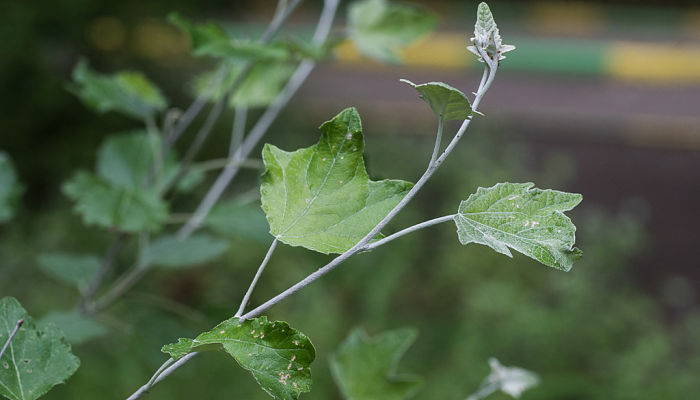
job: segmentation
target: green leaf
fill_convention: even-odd
[[[410,81],[402,78],[401,81],[412,86],[420,93],[420,97],[429,105],[438,118],[444,121],[451,120],[463,120],[473,115],[470,102],[465,94],[459,90],[451,86],[441,82],[431,82],[417,85]]]
[[[385,0],[360,0],[350,5],[348,21],[350,36],[361,53],[369,57],[385,62],[397,63],[401,60],[398,54],[400,49],[432,30],[436,24],[436,17],[422,9],[406,5],[389,3]]]
[[[482,382],[477,391],[465,400],[482,400],[498,390],[516,399],[520,398],[522,392],[536,386],[539,382],[539,377],[533,372],[517,367],[508,367],[501,365],[499,361],[494,358],[489,358],[489,364],[491,368],[491,372]]]
[[[23,187],[18,181],[17,174],[9,156],[5,151],[0,151],[0,223],[5,222],[12,218],[14,215],[17,202],[23,191]]]
[[[400,374],[396,372],[401,357],[414,341],[417,335],[414,329],[400,329],[386,332],[371,339],[362,329],[356,329],[348,337],[331,359],[331,367],[335,381],[340,388],[344,398],[351,400],[402,400],[412,397],[422,385],[422,380],[414,375]]]
[[[101,113],[112,111],[116,111],[135,118],[142,119],[152,116],[157,112],[164,110],[168,103],[157,87],[142,74],[138,72],[124,71],[111,75],[100,74],[92,71],[86,61],[81,60],[76,66],[73,72],[73,80],[75,85],[70,88],[86,105]]]
[[[154,165],[153,148],[160,149],[161,145],[159,138],[153,144],[146,131],[138,130],[110,136],[103,141],[98,150],[98,156],[96,168],[97,174],[117,187],[142,191],[148,181],[148,177],[152,174]],[[156,190],[162,188],[177,172],[177,161],[174,153],[170,152],[163,159],[161,172],[155,183]]]
[[[371,181],[366,172],[363,157],[364,144],[360,118],[355,108],[348,108],[320,127],[322,134],[318,144],[292,152],[287,152],[267,143],[263,150],[263,160],[266,167],[261,188],[262,207],[266,214],[271,234],[283,242],[293,246],[300,246],[323,253],[342,253],[354,245],[366,235],[385,217],[413,186],[410,182],[398,180]]]
[[[266,106],[270,104],[279,94],[294,70],[293,66],[284,63],[260,62],[253,67],[235,92],[229,99],[229,106],[234,107],[244,106],[253,108]],[[215,88],[210,98],[213,101],[218,101],[227,92],[238,77],[242,69],[241,64],[237,64],[228,68],[228,72],[222,84]],[[206,93],[210,82],[215,74],[210,72],[198,77],[195,83],[195,89],[198,95]]]
[[[107,329],[101,324],[93,319],[83,315],[74,311],[55,311],[41,318],[38,325],[43,330],[51,324],[54,324],[62,330],[67,341],[72,344],[79,344],[104,335],[107,333]]]
[[[312,384],[310,366],[315,357],[315,350],[307,336],[282,321],[269,322],[265,316],[241,322],[235,317],[222,322],[210,331],[201,334],[195,339],[181,339],[176,343],[164,346],[162,350],[176,360],[191,352],[210,350],[224,351],[233,357],[241,367],[251,372],[262,389],[275,398],[283,400],[297,399],[302,392],[309,392]]]
[[[117,228],[122,231],[135,233],[146,230],[155,231],[159,230],[168,216],[168,209],[167,205],[156,192],[142,189],[132,189],[116,186],[107,180],[84,171],[80,171],[63,185],[63,192],[76,202],[74,210],[81,215],[84,222],[89,225],[93,224],[108,228]]]
[[[158,238],[152,242],[143,256],[142,263],[167,268],[181,268],[209,262],[222,254],[228,246],[227,242],[213,237],[206,234],[195,234],[187,238],[179,239],[173,235],[166,235]]]
[[[72,354],[70,345],[65,341],[60,330],[53,325],[49,325],[42,329],[37,328],[33,320],[22,307],[18,301],[11,297],[5,297],[0,302],[0,346],[6,342],[10,334],[20,319],[25,321],[0,359],[0,394],[12,400],[33,400],[42,396],[54,386],[63,382],[73,374],[79,366],[79,359]]]
[[[53,278],[65,284],[75,287],[82,292],[87,288],[96,273],[100,267],[100,261],[97,256],[91,255],[64,253],[45,253],[38,256],[38,260],[39,266],[42,271]]]
[[[472,242],[487,245],[499,253],[512,257],[509,247],[548,266],[567,271],[571,269],[574,261],[581,257],[582,253],[579,249],[573,247],[575,240],[575,227],[571,221],[563,212],[571,210],[582,201],[582,196],[578,194],[532,188],[533,183],[500,183],[490,188],[480,188],[466,200],[461,202],[458,212],[454,217],[460,242],[465,245]]]
[[[231,235],[251,239],[266,245],[269,245],[273,238],[270,234],[268,224],[259,204],[243,203],[234,199],[216,205],[207,216],[205,220],[205,225],[215,232],[221,235]]]
[[[279,43],[269,44],[263,44],[258,42],[246,40],[230,38],[223,29],[213,23],[203,24],[194,24],[177,13],[171,13],[168,18],[170,21],[188,35],[194,56],[211,56],[235,61],[248,60],[284,60],[288,58],[289,54],[285,46]]]

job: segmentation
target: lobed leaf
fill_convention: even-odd
[[[181,339],[176,343],[164,346],[162,350],[176,360],[191,352],[212,350],[224,351],[233,357],[241,367],[251,372],[262,389],[276,399],[285,400],[297,399],[301,393],[310,391],[312,385],[310,366],[315,357],[315,349],[306,335],[290,327],[286,322],[280,321],[271,322],[264,317],[241,321],[236,317],[224,321],[210,331],[202,333],[196,339]]]
[[[44,273],[60,282],[76,288],[81,292],[87,288],[96,273],[100,267],[100,260],[96,255],[88,254],[60,253],[46,253],[40,254],[37,260],[40,268]]]
[[[453,120],[462,120],[468,118],[473,115],[471,105],[465,94],[459,90],[451,86],[441,82],[431,82],[417,85],[410,81],[402,78],[401,81],[412,86],[420,93],[420,97],[429,105],[438,118],[444,121]]]
[[[290,55],[282,43],[268,44],[246,40],[230,38],[223,29],[214,23],[200,24],[194,24],[182,16],[176,13],[172,13],[167,17],[170,21],[188,35],[194,56],[210,56],[234,61],[249,60],[257,61],[262,60],[286,60]]]
[[[360,52],[365,55],[383,62],[396,63],[400,62],[399,52],[402,48],[432,30],[436,24],[436,18],[431,14],[419,8],[401,4],[390,3],[386,0],[361,0],[353,3],[349,6],[348,23],[350,36]]]
[[[15,168],[8,154],[4,151],[0,151],[0,223],[5,222],[12,218],[14,215],[17,202],[23,191],[23,187],[18,180]]]
[[[360,118],[355,108],[348,108],[320,127],[322,134],[318,144],[292,152],[287,152],[269,144],[264,145],[263,160],[266,170],[262,178],[261,194],[262,206],[270,226],[270,233],[283,242],[293,246],[300,246],[326,254],[344,252],[362,239],[388,214],[413,186],[410,182],[395,180],[372,181],[368,178],[363,159],[364,144]]]
[[[72,76],[75,84],[69,88],[88,106],[99,112],[116,111],[135,118],[142,119],[153,116],[156,112],[161,111],[167,106],[167,102],[158,88],[139,72],[124,71],[111,75],[100,74],[92,71],[86,61],[82,60],[74,68]]]
[[[117,186],[107,180],[85,171],[79,171],[75,176],[65,183],[62,188],[64,193],[76,202],[74,210],[81,215],[84,222],[89,225],[96,225],[108,228],[116,228],[124,232],[156,231],[160,229],[169,214],[167,205],[156,192],[143,189],[131,189]]]
[[[73,374],[79,366],[80,360],[71,353],[71,347],[64,339],[62,332],[57,328],[50,324],[41,329],[37,328],[33,320],[14,297],[5,297],[0,302],[0,347],[4,344],[15,327],[18,320],[23,319],[24,323],[17,333],[0,359],[0,395],[12,400],[34,400],[45,394],[54,386],[63,382]]]
[[[141,261],[142,263],[166,268],[182,268],[208,262],[220,256],[228,247],[228,242],[219,239],[203,233],[201,234],[195,234],[184,239],[180,239],[174,235],[167,235],[159,237],[152,242],[143,256]]]
[[[412,397],[422,385],[422,379],[413,375],[397,374],[396,370],[400,359],[416,338],[416,331],[412,329],[401,329],[387,332],[370,339],[363,330],[357,329],[351,333],[331,359],[331,367],[334,379],[340,388],[344,398],[351,400],[402,400]]]
[[[579,249],[574,247],[576,229],[571,220],[562,212],[571,210],[582,201],[582,196],[578,194],[533,188],[533,183],[501,183],[489,188],[480,188],[466,200],[461,202],[458,212],[454,217],[460,242],[465,245],[473,242],[489,246],[497,252],[512,257],[511,248],[548,266],[567,271],[571,269],[574,261],[581,257],[582,253]]]

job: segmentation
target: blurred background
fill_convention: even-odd
[[[476,188],[506,180],[535,182],[537,186],[582,193],[585,201],[572,213],[584,257],[569,274],[550,269],[517,254],[512,260],[479,246],[461,246],[449,224],[433,227],[351,260],[343,267],[270,311],[270,317],[285,320],[309,336],[317,348],[314,389],[305,399],[340,399],[328,370],[328,358],[354,326],[363,326],[371,333],[412,325],[421,333],[400,367],[426,378],[418,399],[463,399],[474,390],[488,371],[489,356],[540,373],[542,385],[524,394],[524,399],[700,399],[700,313],[698,308],[700,199],[700,4],[696,1],[493,1],[491,6],[506,42],[519,48],[503,61],[495,82],[479,109],[488,117],[477,119],[458,149],[415,201],[392,223],[391,230],[450,213]],[[114,113],[95,115],[65,89],[72,69],[82,55],[100,72],[139,69],[160,86],[172,104],[184,108],[191,102],[193,77],[214,64],[190,56],[186,39],[164,17],[173,10],[198,21],[214,20],[231,29],[253,35],[263,30],[274,10],[275,1],[134,1],[58,0],[50,2],[4,2],[0,19],[0,127],[0,148],[11,155],[26,188],[17,218],[0,227],[0,296],[16,296],[34,317],[74,306],[75,295],[38,271],[36,254],[57,250],[102,252],[110,242],[109,233],[82,225],[59,187],[76,169],[93,167],[96,148],[106,135],[135,127],[133,122]],[[417,180],[428,161],[436,123],[429,109],[401,79],[445,82],[468,93],[477,87],[481,66],[463,49],[473,28],[476,1],[418,1],[441,19],[435,32],[404,51],[404,66],[384,66],[361,58],[351,44],[339,46],[332,60],[320,64],[265,138],[288,151],[316,143],[319,125],[347,106],[356,106],[363,118],[370,176]],[[190,270],[152,273],[100,320],[109,329],[107,335],[73,347],[83,365],[69,381],[48,394],[47,399],[121,399],[141,385],[164,360],[159,348],[181,336],[191,336],[230,316],[269,244],[265,220],[252,218],[246,233],[232,236],[230,249],[219,261]],[[207,354],[183,368],[148,395],[152,399],[228,398],[263,399],[268,397],[224,355]],[[281,245],[252,300],[257,305],[325,263],[328,257]],[[218,158],[227,146],[233,111],[226,111],[200,158]],[[287,23],[287,31],[310,32],[322,2],[306,0]],[[241,177],[231,195],[259,184],[256,172]],[[186,213],[197,204],[197,196],[176,199],[176,209]],[[335,27],[343,29],[347,2],[343,2]],[[116,271],[129,266],[128,250]],[[260,113],[252,110],[249,123]]]

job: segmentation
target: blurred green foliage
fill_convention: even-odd
[[[364,326],[371,335],[404,326],[415,326],[420,335],[404,357],[398,372],[411,371],[423,377],[425,384],[417,398],[461,398],[474,391],[488,371],[487,359],[494,355],[507,365],[518,365],[539,373],[543,383],[522,396],[526,399],[638,399],[681,398],[700,391],[694,372],[700,368],[700,351],[696,339],[700,333],[700,313],[693,310],[670,320],[655,300],[638,289],[634,279],[634,263],[647,243],[642,221],[630,213],[611,214],[584,207],[572,215],[579,228],[578,242],[587,254],[570,273],[556,272],[516,253],[514,261],[480,246],[461,247],[449,223],[403,238],[354,260],[271,310],[270,319],[284,319],[311,338],[318,351],[313,366],[314,388],[304,399],[340,399],[331,377],[328,359],[355,326]],[[159,350],[162,345],[203,331],[230,316],[267,247],[257,234],[247,237],[231,230],[231,247],[220,261],[191,270],[155,272],[115,306],[95,318],[110,330],[108,335],[73,347],[83,366],[68,382],[50,393],[50,399],[89,398],[120,399],[138,387],[164,359]],[[22,217],[2,233],[0,251],[4,256],[0,293],[18,296],[36,317],[73,306],[76,299],[72,291],[41,275],[35,258],[36,250],[89,251],[106,247],[109,238],[95,229],[79,227],[78,218],[65,209]],[[532,171],[526,149],[495,133],[477,130],[435,177],[435,181],[394,224],[395,228],[451,211],[465,193],[500,180],[532,178],[541,186],[566,188],[561,156],[542,162],[546,170]],[[249,399],[268,398],[244,372],[230,367],[230,360],[216,354],[204,354],[151,392],[149,399],[168,399],[237,397]],[[394,176],[410,179],[431,144],[393,136],[368,137],[367,160],[371,177]],[[327,257],[280,245],[251,301],[257,305],[320,266]],[[273,143],[297,141],[286,132],[311,131],[314,127],[287,123],[288,130],[269,138]],[[258,232],[263,219],[249,219],[250,231]],[[120,270],[136,251],[136,246],[128,246]]]

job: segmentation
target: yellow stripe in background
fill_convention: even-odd
[[[611,77],[626,80],[645,81],[655,83],[700,83],[700,44],[692,45],[651,44],[624,42],[613,42],[608,46],[605,58],[606,70]]]

